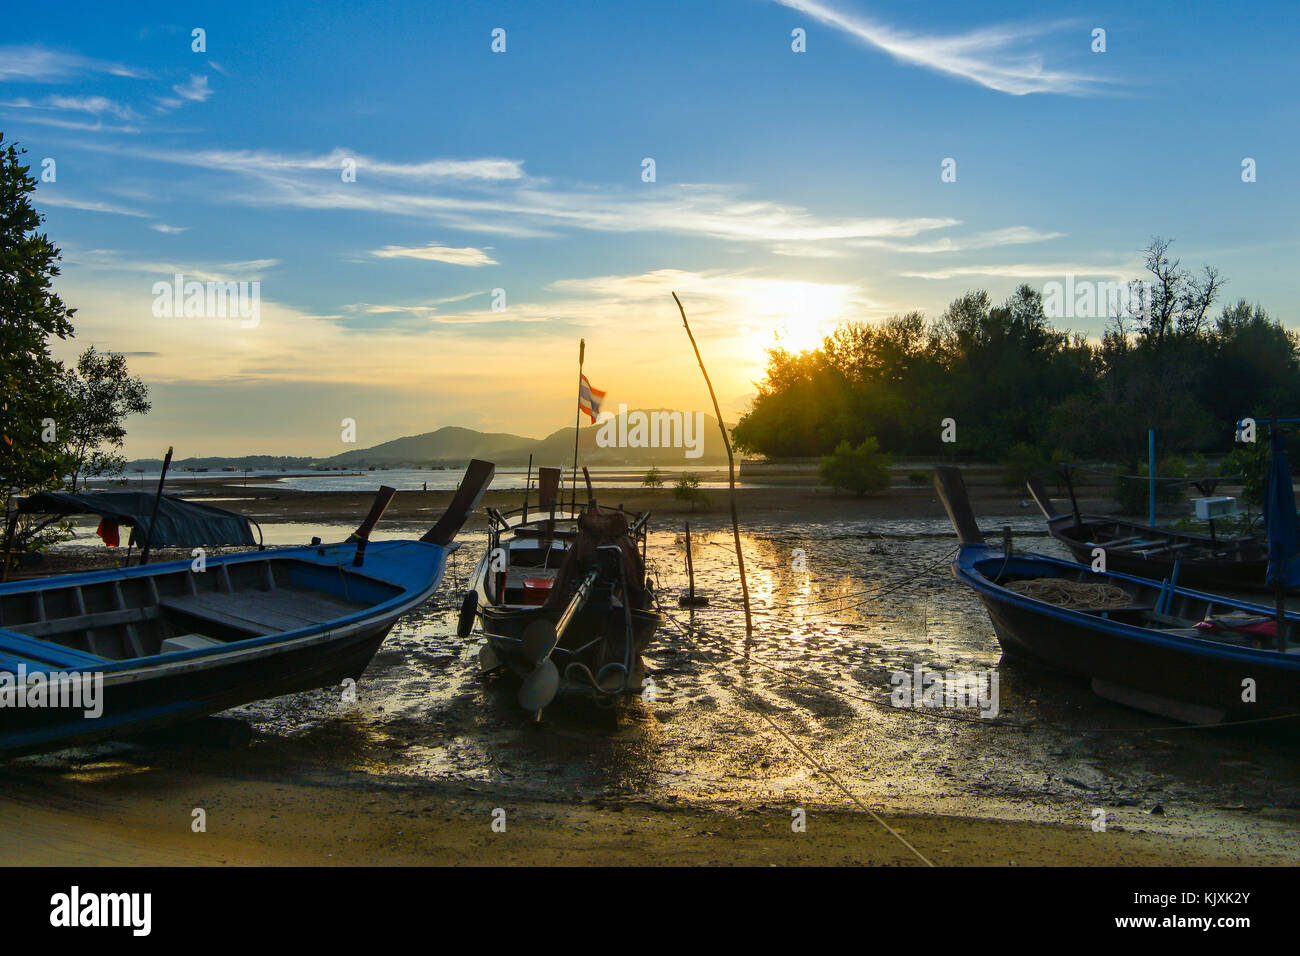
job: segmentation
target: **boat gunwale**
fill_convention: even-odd
[[[400,545],[416,545],[441,551],[425,587],[417,589],[387,579],[365,574],[340,564],[306,560],[308,564],[324,569],[333,567],[374,582],[402,589],[399,593],[385,601],[321,623],[222,643],[212,646],[116,660],[105,658],[102,666],[77,668],[30,667],[27,673],[101,674],[117,683],[137,679],[137,675],[173,674],[233,659],[260,657],[316,640],[323,641],[348,635],[358,626],[367,626],[386,619],[394,620],[426,602],[441,585],[441,569],[445,567],[447,547],[417,540],[400,539],[373,543],[367,553],[372,557]],[[116,569],[34,580],[68,582],[73,586],[126,576],[139,577],[175,572],[189,567],[188,560],[124,569]],[[309,556],[322,557],[321,549],[339,551],[356,547],[350,541],[330,545],[297,547],[276,552],[271,558],[266,551],[217,556],[210,563],[228,564],[240,561],[301,560]],[[0,585],[0,594],[44,590],[30,587],[32,580]],[[24,637],[20,632],[0,628],[0,638],[9,633]],[[64,646],[55,642],[38,639],[55,646]]]
[[[1179,635],[1162,635],[1157,628],[1143,627],[1059,606],[1015,592],[991,579],[975,566],[977,562],[992,562],[1026,559],[1074,571],[1084,571],[1104,579],[1119,579],[1149,589],[1159,589],[1160,582],[1118,572],[1095,572],[1090,567],[1035,553],[1018,553],[1005,558],[994,547],[987,545],[964,545],[952,563],[953,575],[982,596],[986,596],[1031,612],[1081,625],[1121,638],[1201,656],[1264,664],[1289,670],[1300,670],[1300,655],[1274,649],[1240,647],[1211,639]],[[1171,591],[1215,604],[1258,613],[1263,606],[1179,586]],[[1287,612],[1286,618],[1293,623],[1300,624],[1300,612]]]

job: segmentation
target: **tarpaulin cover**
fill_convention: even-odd
[[[21,500],[18,507],[20,513],[62,515],[95,514],[108,521],[131,526],[136,529],[134,536],[139,544],[147,541],[151,548],[245,546],[256,546],[249,518],[209,505],[165,495],[158,501],[156,526],[150,529],[155,507],[155,494],[141,491],[109,491],[77,493],[50,492],[34,495]]]

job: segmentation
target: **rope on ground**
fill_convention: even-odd
[[[822,774],[861,810],[867,814],[908,850],[927,866],[934,867],[933,863],[879,815],[865,804],[828,769],[806,750],[764,710],[755,707],[756,712],[811,766]],[[717,673],[726,687],[738,696],[741,694],[724,670],[697,643],[696,647],[702,657]],[[688,627],[687,634],[688,639],[694,639]]]

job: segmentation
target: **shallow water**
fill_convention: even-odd
[[[693,615],[675,605],[686,584],[682,533],[661,528],[650,537],[649,561],[676,624],[663,629],[647,656],[655,690],[611,715],[580,694],[562,695],[536,724],[516,706],[513,678],[479,676],[475,656],[480,640],[454,637],[459,594],[487,538],[468,533],[435,599],[399,622],[348,700],[334,688],[239,707],[259,735],[251,751],[150,755],[159,764],[192,767],[196,758],[220,772],[262,771],[341,786],[359,781],[448,783],[496,792],[578,799],[643,799],[661,802],[792,800],[849,806],[852,796],[869,805],[1085,821],[1089,807],[1125,808],[1128,813],[1221,811],[1236,816],[1300,809],[1300,742],[1273,734],[1167,729],[1169,722],[1099,700],[1085,684],[1031,668],[1000,665],[1000,652],[982,605],[947,570],[955,540],[946,520],[843,521],[790,526],[749,524],[743,538],[755,630],[748,653],[730,529],[712,515],[692,528],[697,588],[711,603]],[[908,709],[891,706],[891,674],[920,666],[932,670],[999,674],[999,713],[987,720],[972,708]],[[987,520],[986,530],[1011,525],[1020,549],[1064,554],[1028,514]],[[77,752],[29,760],[74,764],[91,756]]]

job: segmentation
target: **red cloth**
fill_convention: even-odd
[[[120,546],[119,528],[118,524],[107,519],[102,519],[97,528],[96,533],[104,542],[107,547],[116,547]]]

